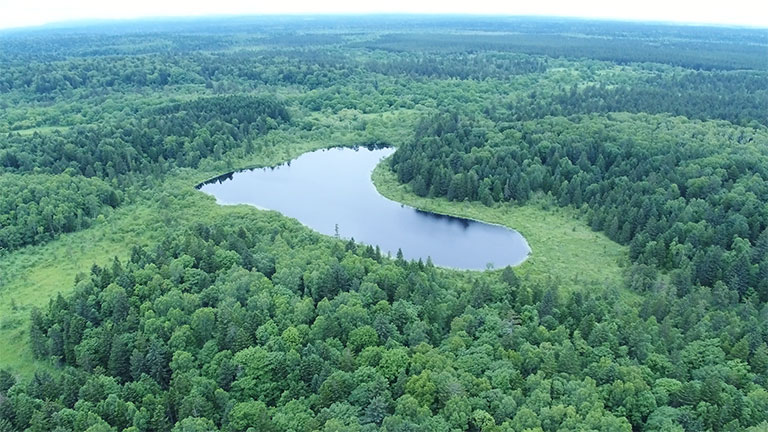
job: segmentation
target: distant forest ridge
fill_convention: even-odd
[[[449,15],[361,15],[357,16],[258,16],[219,18],[215,17],[62,23],[39,27],[0,31],[4,53],[27,58],[31,56],[63,54],[81,56],[148,53],[160,50],[178,53],[250,47],[255,41],[271,47],[288,46],[303,47],[329,45],[345,45],[399,51],[465,52],[482,51],[518,52],[529,54],[571,58],[591,58],[622,63],[643,62],[656,62],[697,69],[753,69],[768,70],[768,29],[704,26],[562,18],[508,17],[465,17]],[[133,36],[148,33],[160,36],[165,43],[139,47],[129,42]],[[81,43],[90,39],[99,40],[100,49]],[[105,37],[120,43],[104,45]],[[242,33],[248,36],[232,38],[232,33]],[[59,35],[54,39],[47,38],[52,34]]]

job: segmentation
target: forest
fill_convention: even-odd
[[[254,17],[145,21],[0,31],[0,432],[484,431],[761,431],[768,428],[768,68],[768,30],[556,19],[416,16],[322,17]],[[221,206],[195,188],[199,183],[239,169],[278,165],[317,148],[366,145],[393,146],[397,151],[374,170],[372,181],[383,196],[418,208],[506,225],[527,237],[533,255],[520,266],[469,272],[436,267],[428,260],[408,261],[352,239],[324,236],[281,214],[243,206]]]

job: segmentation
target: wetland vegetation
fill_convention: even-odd
[[[356,17],[199,19],[0,32],[0,431],[566,431],[758,431],[768,427],[768,164],[768,34],[765,30],[547,19],[374,16]],[[320,148],[385,145],[397,150],[373,171],[373,183],[384,197],[427,211],[504,225],[522,233],[534,252],[521,266],[460,272],[380,252],[370,245],[322,234],[276,212],[240,205],[222,206],[195,186],[226,172],[278,165]]]

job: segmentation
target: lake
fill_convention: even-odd
[[[231,173],[205,183],[199,187],[203,192],[213,195],[220,205],[248,204],[261,209],[276,210],[323,234],[352,238],[357,242],[380,247],[383,252],[395,255],[399,248],[406,259],[426,259],[430,257],[435,265],[458,269],[483,270],[490,264],[495,268],[522,263],[531,251],[524,237],[516,231],[502,226],[421,211],[388,199],[378,193],[371,180],[371,172],[380,161],[394,152],[393,148],[375,149],[334,148],[307,153],[288,163],[276,167],[255,169]]]

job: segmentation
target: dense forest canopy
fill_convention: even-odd
[[[0,170],[19,173],[44,170],[58,174],[69,169],[87,177],[103,177],[110,178],[150,170],[158,165],[164,170],[166,165],[196,167],[201,158],[221,154],[252,140],[253,136],[277,127],[279,122],[289,121],[289,114],[281,104],[273,100],[248,96],[217,96],[187,102],[173,103],[124,118],[118,123],[81,126],[50,134],[36,134],[30,136],[9,133],[4,150],[0,155]]]
[[[300,19],[288,17],[142,21],[0,32],[0,347],[0,431],[548,431],[757,431],[768,427],[768,37],[766,30],[552,19],[373,16]],[[536,261],[547,250],[568,245],[532,243],[533,257],[521,267],[464,273],[384,255],[373,245],[322,236],[274,212],[220,207],[193,189],[199,182],[239,168],[277,164],[322,146],[393,145],[398,149],[383,167],[395,184],[383,185],[416,202],[441,204],[457,215],[525,211],[577,225],[613,247],[617,260],[582,249],[588,268],[564,260],[555,271]],[[587,279],[586,274],[617,273],[619,278]]]
[[[768,170],[768,135],[764,129],[737,128],[721,122],[683,122],[680,118],[621,114],[556,117],[516,123],[506,123],[491,131],[454,113],[428,118],[418,127],[413,141],[402,146],[390,161],[401,182],[409,183],[417,195],[444,196],[451,200],[479,200],[487,205],[506,200],[524,202],[537,192],[549,193],[560,204],[587,208],[587,221],[596,230],[604,230],[612,240],[630,245],[630,258],[638,262],[669,270],[676,269],[681,294],[688,293],[691,282],[709,286],[721,280],[742,295],[756,289],[762,301],[768,300],[765,272],[768,267]]]
[[[29,244],[39,243],[53,238],[62,233],[77,231],[90,225],[97,216],[108,214],[108,209],[116,207],[121,203],[120,192],[103,181],[73,175],[69,172],[61,175],[16,175],[12,174],[0,175],[0,189],[4,193],[0,197],[0,252],[17,248]]]

